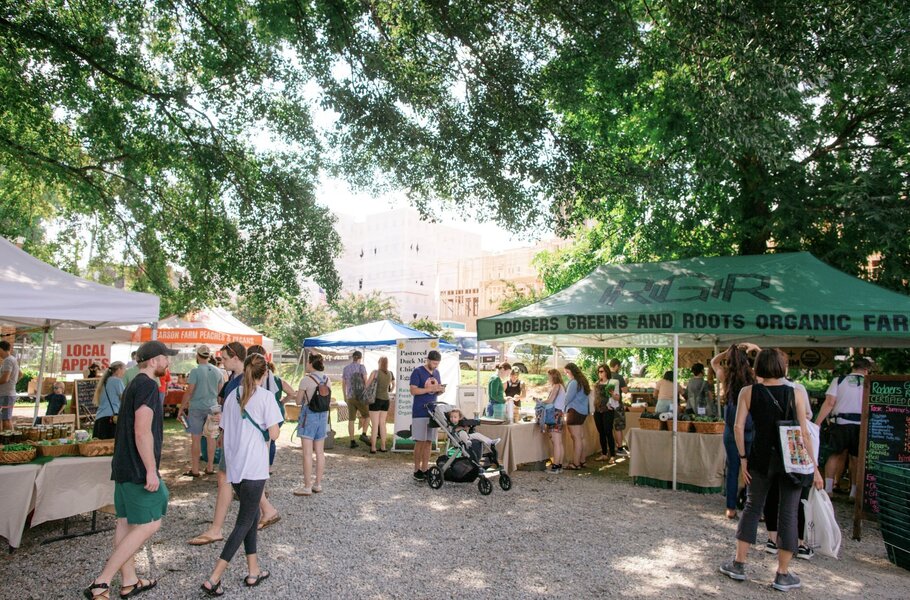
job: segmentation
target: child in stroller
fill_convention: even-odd
[[[492,491],[491,478],[498,478],[500,486],[504,491],[511,489],[511,480],[499,463],[497,445],[501,440],[490,438],[472,430],[480,421],[464,418],[460,410],[444,403],[433,403],[428,406],[431,420],[443,429],[449,442],[449,449],[447,453],[438,457],[436,464],[428,470],[426,479],[432,489],[439,489],[447,481],[466,483],[477,481],[481,494],[486,495]]]
[[[465,420],[459,408],[452,408],[448,414],[448,420],[454,432],[467,448],[472,448],[471,440],[479,441],[489,447],[492,453],[496,453],[496,446],[501,440],[501,438],[492,439],[478,432],[471,431],[472,427],[476,426],[476,422],[472,420]]]

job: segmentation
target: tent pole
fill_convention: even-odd
[[[475,403],[477,408],[478,416],[486,416],[486,406],[481,404],[481,366],[480,343],[479,339],[477,342],[475,356],[476,380],[476,388]]]
[[[716,373],[714,373],[714,381],[713,388],[718,411],[717,414],[719,416],[723,416],[723,413],[721,404],[720,387],[720,383],[717,378]],[[717,340],[716,336],[714,339],[713,352],[712,356],[716,356],[719,351]],[[710,369],[710,362],[709,367]]]
[[[677,488],[677,450],[678,434],[677,429],[678,407],[678,377],[679,355],[679,334],[674,334],[673,352],[674,356],[673,363],[673,401],[672,405],[673,409],[673,425],[672,438],[673,442],[672,455],[673,460],[672,475],[672,488],[675,492]]]
[[[43,382],[45,371],[45,362],[50,321],[46,320],[43,329],[43,336],[41,356],[39,366],[39,371],[37,381],[35,404],[33,417],[35,421],[37,420],[39,411]]]
[[[155,321],[155,322],[151,324],[151,334],[150,339],[153,340],[157,340],[158,330],[158,321]]]

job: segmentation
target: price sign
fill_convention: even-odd
[[[854,517],[854,539],[860,539],[863,513],[874,514],[879,513],[875,467],[876,461],[883,460],[910,463],[910,376],[870,376],[865,378],[860,444],[859,471],[861,484],[857,496]]]
[[[99,377],[90,379],[75,380],[75,389],[73,395],[79,427],[83,427],[94,422],[95,414],[98,408],[94,401],[94,396],[96,388],[100,381]]]

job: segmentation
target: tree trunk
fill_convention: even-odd
[[[773,194],[770,178],[764,166],[758,158],[753,156],[746,156],[736,162],[741,174],[740,186],[739,203],[741,228],[738,235],[739,255],[749,255],[762,254],[767,253],[772,232],[771,215],[771,199]]]

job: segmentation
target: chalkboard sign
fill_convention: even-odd
[[[859,539],[861,532],[861,521],[863,513],[874,514],[879,513],[876,477],[874,470],[876,461],[885,460],[910,463],[910,376],[867,376],[865,380],[862,423],[860,440],[859,473],[862,484],[857,495],[854,519],[854,538]]]
[[[75,380],[75,391],[73,396],[76,409],[77,418],[80,427],[93,423],[98,408],[94,401],[95,390],[101,378],[94,378],[90,379]]]

